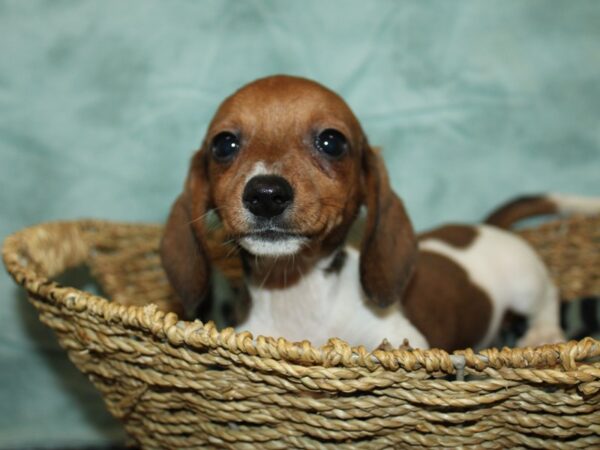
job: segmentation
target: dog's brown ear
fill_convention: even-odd
[[[177,199],[173,205],[165,227],[160,246],[160,257],[168,278],[183,305],[185,318],[190,319],[197,318],[201,309],[206,309],[203,303],[209,301],[208,296],[210,281],[210,267],[206,244],[206,230],[203,218],[209,207],[208,181],[205,175],[206,170],[202,155],[196,155],[193,160],[191,168],[183,192]]]
[[[363,189],[364,201],[367,207],[367,221],[362,241],[360,261],[360,275],[362,287],[369,300],[381,307],[389,306],[401,297],[411,277],[415,263],[417,252],[416,240],[413,229],[402,202],[392,190],[382,158],[367,146],[363,158]]]

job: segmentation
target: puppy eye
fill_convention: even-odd
[[[346,139],[342,133],[334,129],[326,129],[317,136],[315,140],[315,147],[320,151],[333,158],[337,158],[343,155],[348,150],[348,144]]]
[[[238,137],[232,133],[228,132],[221,132],[214,137],[212,145],[212,152],[214,157],[219,161],[226,161],[233,157],[240,147],[240,145]]]

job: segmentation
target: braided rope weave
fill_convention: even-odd
[[[261,448],[374,449],[415,447],[438,448],[600,448],[600,341],[589,339],[531,349],[489,349],[476,354],[469,349],[451,354],[438,350],[378,350],[370,352],[335,339],[318,349],[305,342],[291,343],[286,340],[216,329],[212,323],[179,321],[172,293],[161,268],[157,250],[160,226],[81,221],[45,224],[23,230],[7,238],[3,248],[4,263],[15,281],[25,287],[43,322],[52,328],[73,362],[102,393],[110,412],[121,420],[134,443],[148,449],[233,448]],[[600,218],[573,218],[521,232],[547,261],[565,297],[600,293]],[[112,301],[50,281],[65,270],[87,264]],[[225,248],[215,244],[213,258],[234,279],[239,267],[227,260]]]

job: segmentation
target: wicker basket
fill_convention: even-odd
[[[16,282],[24,286],[43,323],[52,328],[73,362],[100,390],[111,413],[122,421],[133,441],[144,448],[183,449],[203,447],[284,449],[293,448],[363,448],[368,449],[418,447],[500,448],[600,448],[600,341],[589,339],[533,349],[489,349],[476,354],[470,349],[449,354],[440,350],[418,351],[401,350],[368,352],[333,339],[323,348],[314,348],[307,342],[295,343],[226,330],[218,331],[213,324],[180,321],[175,313],[161,311],[156,304],[170,309],[172,294],[160,266],[157,250],[161,227],[148,225],[131,225],[94,221],[45,224],[26,229],[7,238],[3,250],[4,263]],[[544,256],[566,297],[600,293],[600,218],[574,218],[521,232]],[[60,284],[50,280],[67,269],[87,264],[112,301]]]

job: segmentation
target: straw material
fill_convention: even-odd
[[[451,354],[437,350],[377,350],[369,354],[363,347],[352,348],[335,338],[322,348],[314,348],[307,342],[295,343],[226,330],[218,331],[212,324],[179,321],[177,314],[158,309],[176,310],[176,303],[160,266],[157,250],[161,227],[148,225],[131,225],[94,221],[45,224],[27,229],[6,238],[3,250],[4,263],[16,282],[25,287],[43,322],[52,328],[74,363],[100,390],[111,413],[120,419],[134,442],[148,449],[185,449],[202,447],[279,449],[298,448],[336,449],[357,448],[372,449],[417,447],[438,448],[600,448],[600,341],[588,339],[534,349],[466,350]],[[566,297],[600,294],[600,218],[573,218],[521,232],[540,250]],[[49,280],[54,276],[86,263],[112,301]],[[239,281],[239,269],[215,236],[213,259],[234,279]]]

